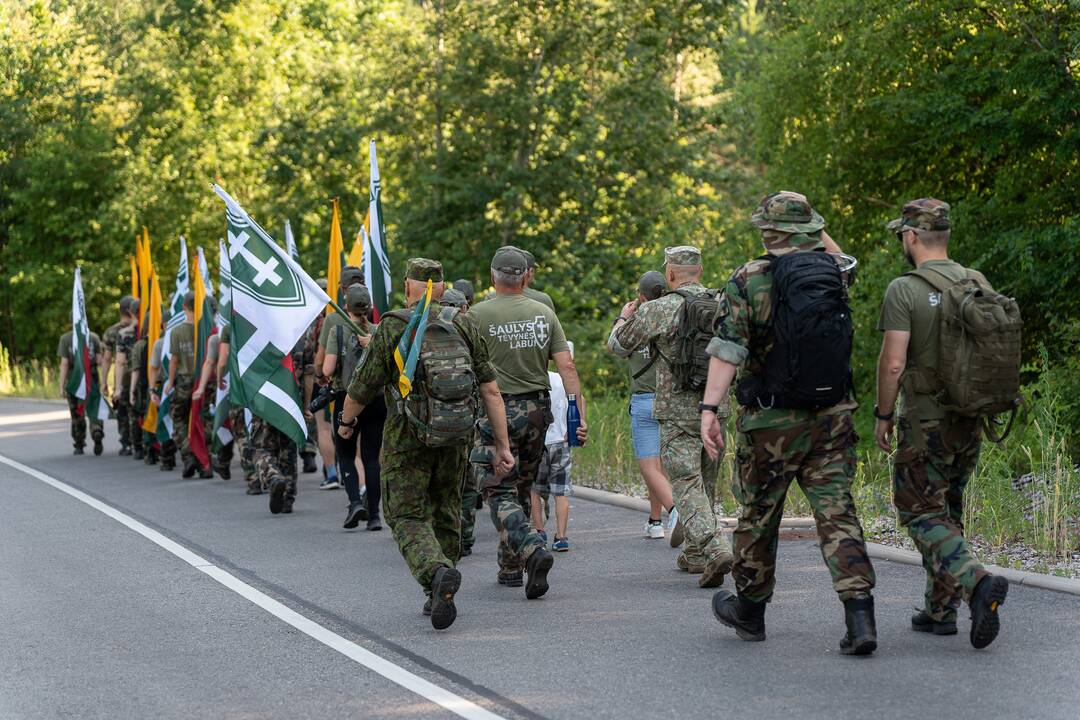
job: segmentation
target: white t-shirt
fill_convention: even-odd
[[[548,372],[551,387],[550,394],[551,411],[554,417],[554,421],[548,428],[545,440],[545,444],[561,443],[567,440],[567,420],[568,400],[562,380],[558,373]]]

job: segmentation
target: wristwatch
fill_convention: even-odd
[[[892,421],[895,415],[895,411],[891,412],[886,415],[881,414],[877,405],[875,405],[873,409],[873,414],[876,419],[886,421]]]
[[[714,414],[718,414],[718,405],[714,405],[708,404],[701,402],[698,407],[699,413],[708,411]]]

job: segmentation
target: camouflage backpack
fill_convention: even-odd
[[[363,353],[364,348],[360,345],[358,336],[352,329],[348,329],[348,337],[346,338],[346,327],[340,323],[334,327],[337,344],[339,350],[339,359],[335,371],[335,375],[340,377],[343,385],[347,388]]]
[[[418,440],[425,445],[432,447],[465,446],[470,440],[478,408],[477,382],[472,365],[472,353],[467,343],[453,322],[457,307],[441,307],[436,314],[429,317],[418,360],[412,390],[406,399],[400,398],[395,387],[394,392],[399,408],[408,419]],[[408,322],[409,314],[404,310],[387,314]]]
[[[937,368],[912,368],[905,372],[902,381],[907,392],[935,393],[947,411],[959,416],[981,418],[988,438],[998,443],[1007,436],[1020,401],[1020,379],[1022,322],[1016,301],[978,282],[970,271],[960,280],[955,282],[930,268],[921,268],[906,274],[923,280],[940,293],[939,363]],[[991,427],[992,416],[1006,412],[1012,413],[1004,431],[996,436]],[[917,446],[922,438],[916,437]]]
[[[719,290],[707,289],[702,292],[695,292],[683,289],[677,289],[665,294],[677,294],[684,298],[683,306],[680,311],[673,358],[665,358],[671,368],[677,388],[681,390],[703,390],[708,377],[709,359],[706,349],[714,334],[714,325],[719,306],[718,300]]]

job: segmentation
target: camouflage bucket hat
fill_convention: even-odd
[[[805,196],[791,191],[781,191],[765,197],[751,215],[751,223],[762,230],[776,230],[789,233],[812,233],[824,228],[825,222],[821,215],[814,211]]]
[[[425,282],[429,280],[434,283],[443,282],[443,266],[437,261],[424,258],[413,258],[408,260],[406,275],[407,279]]]
[[[943,201],[931,198],[922,198],[908,202],[903,206],[900,217],[889,222],[886,227],[893,232],[909,229],[937,232],[950,231],[951,225],[949,217],[950,205]]]

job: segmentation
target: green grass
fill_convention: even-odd
[[[27,363],[13,364],[6,349],[0,344],[0,397],[19,397],[39,399],[55,399],[59,398],[57,369],[34,359]]]
[[[980,463],[967,489],[964,520],[967,534],[980,537],[994,547],[1021,542],[1048,559],[1063,559],[1080,549],[1080,477],[1069,457],[1054,400],[1030,391],[1029,411],[1019,418],[1011,436],[1000,446],[984,441]],[[574,481],[582,485],[643,497],[647,494],[634,458],[626,399],[593,396],[589,408],[589,444],[574,452]],[[852,489],[864,527],[898,525],[891,500],[891,478],[889,458],[870,444],[870,438],[864,435]],[[729,442],[716,497],[726,515],[738,511],[729,488],[732,466],[732,448]],[[810,516],[809,505],[800,490],[789,493],[785,516]],[[1040,478],[1029,491],[1014,490],[1012,480],[1029,472]]]

